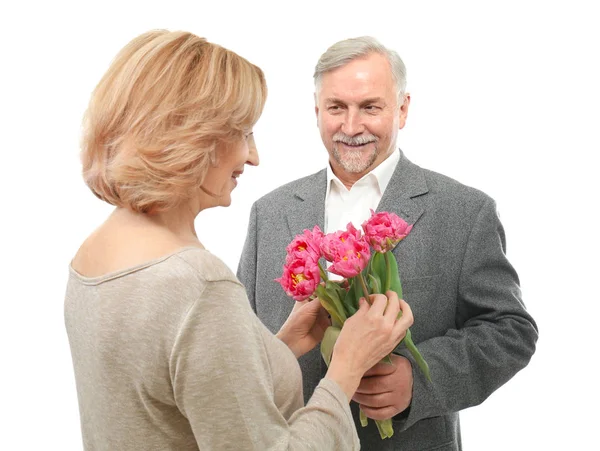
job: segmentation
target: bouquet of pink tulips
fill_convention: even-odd
[[[349,223],[346,230],[324,235],[318,226],[295,237],[286,249],[287,255],[282,277],[277,279],[287,294],[297,301],[301,301],[318,296],[321,303],[331,316],[332,326],[327,329],[321,344],[321,352],[325,361],[329,366],[335,342],[345,321],[359,309],[358,301],[362,296],[369,300],[368,295],[393,290],[402,298],[402,289],[397,262],[391,251],[398,243],[410,233],[412,226],[393,213],[384,212],[376,213],[371,210],[371,217],[361,225],[364,233]],[[430,381],[429,369],[427,364],[412,341],[410,329],[402,341],[410,352],[426,377]],[[376,421],[381,437],[386,438],[393,436],[393,428],[391,419]],[[342,281],[329,280],[327,273],[318,260],[322,257],[331,263],[327,271],[346,278]],[[362,427],[367,425],[368,420],[361,409],[360,416]],[[391,364],[390,355],[383,360]]]

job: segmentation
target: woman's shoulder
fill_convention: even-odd
[[[252,318],[256,319],[249,304],[244,287],[229,267],[219,258],[205,249],[195,248],[181,250],[175,255],[171,264],[171,273],[183,273],[189,284],[199,287],[199,293],[193,300],[189,313],[189,317],[203,318],[210,317],[213,324],[221,328],[221,323],[217,320],[223,317],[223,323],[230,327],[234,324],[244,328],[254,327]],[[177,282],[181,286],[181,278]]]
[[[189,247],[179,251],[172,256],[174,261],[178,261],[180,265],[189,269],[190,273],[204,282],[233,282],[240,285],[240,283],[231,269],[219,258],[206,249],[197,247]]]

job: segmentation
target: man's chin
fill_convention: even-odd
[[[346,153],[341,155],[337,154],[335,159],[339,166],[346,172],[356,174],[362,173],[368,171],[373,165],[376,159],[376,155],[366,155],[362,154],[351,156]]]
[[[342,164],[341,166],[344,171],[348,173],[355,174],[359,174],[363,173],[368,172],[371,166],[372,165],[350,165]]]

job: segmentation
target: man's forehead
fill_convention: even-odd
[[[376,103],[385,101],[385,98],[382,96],[361,96],[360,94],[352,93],[345,93],[345,95],[333,96],[328,96],[323,99],[325,103],[342,103],[351,100],[359,101],[362,103]]]
[[[319,84],[321,94],[327,98],[342,97],[349,95],[368,97],[378,97],[385,96],[389,89],[394,89],[394,83],[389,64],[386,60],[359,59],[351,62],[346,65],[323,74]]]
[[[334,102],[358,102],[362,103],[370,100],[377,101],[395,96],[395,85],[391,82],[387,83],[373,79],[369,79],[371,80],[338,82],[333,81],[322,83],[318,95],[321,101]]]

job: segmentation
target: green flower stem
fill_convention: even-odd
[[[422,356],[414,344],[412,340],[410,329],[407,329],[406,335],[403,341],[404,341],[406,347],[414,358],[420,369],[425,376],[429,382],[431,382],[430,371],[427,363]]]
[[[391,419],[387,419],[385,420],[375,420],[378,429],[380,434],[380,437],[383,439],[392,437],[394,433],[393,428],[392,421]]]
[[[369,294],[370,294],[366,283],[362,273],[361,272],[358,276],[360,281],[364,296],[367,301],[370,305]]]
[[[326,271],[323,267],[319,261],[318,263],[317,261],[320,272],[321,277],[326,283],[329,279]]]
[[[379,281],[371,274],[368,275],[371,283],[372,288],[375,294],[376,293],[382,293]]]
[[[362,409],[359,409],[359,413],[360,421],[362,427],[366,427],[368,424],[368,419]]]
[[[378,420],[374,420],[381,437],[383,439],[392,437],[394,433],[392,419]],[[366,427],[368,424],[368,419],[364,412],[359,408],[359,412],[360,422],[362,427]]]
[[[386,275],[384,287],[383,294],[387,293],[388,290],[390,290],[392,277],[391,270],[392,270],[391,265],[389,259],[390,259],[389,252],[389,251],[384,253],[385,260],[386,266]]]

